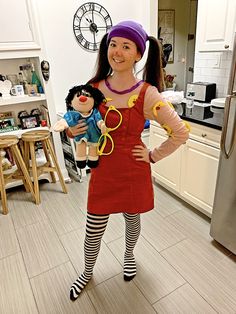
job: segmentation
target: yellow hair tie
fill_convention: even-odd
[[[107,102],[112,101],[112,98],[106,97],[108,98],[105,98],[106,103]]]

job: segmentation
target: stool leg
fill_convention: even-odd
[[[29,144],[28,142],[24,142],[23,145],[23,156],[25,163],[25,164],[28,170],[30,168],[29,157]]]
[[[8,213],[7,200],[5,187],[5,183],[3,174],[2,163],[2,157],[0,157],[0,184],[1,184],[0,188],[1,194],[2,210],[4,215]]]
[[[23,158],[24,158],[24,144],[22,140],[20,138],[18,143],[19,149]]]
[[[46,139],[45,143],[48,148],[50,154],[59,179],[62,189],[64,193],[68,193],[67,188],[65,184],[64,179],[61,172],[60,168],[58,164],[56,156],[54,152],[54,150],[51,143],[50,139]]]
[[[30,192],[29,186],[23,173],[21,165],[19,162],[15,152],[14,153],[14,149],[11,149],[13,156],[14,154],[14,158],[17,168],[17,172],[19,173],[25,188],[26,192]],[[20,154],[20,151],[19,152]]]
[[[30,150],[30,154],[32,165],[32,170],[33,182],[35,197],[36,203],[37,205],[40,204],[40,199],[39,188],[38,177],[37,166],[35,152],[35,147],[33,142],[30,142],[29,144]]]
[[[48,151],[48,149],[45,143],[45,141],[42,141],[42,144],[44,152],[47,162],[51,168],[52,167],[53,167]],[[50,173],[53,184],[54,183],[56,182],[56,178],[54,172],[55,171],[51,171]]]
[[[25,164],[19,149],[17,145],[18,144],[16,144],[12,146],[12,150],[16,161],[17,163],[17,165],[22,172],[24,177],[22,180],[26,188],[26,192],[28,189],[31,193],[37,205],[37,201],[35,195],[35,194],[31,180]]]

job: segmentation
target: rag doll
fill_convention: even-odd
[[[106,132],[106,127],[104,122],[97,108],[99,104],[106,101],[104,96],[100,90],[91,86],[87,84],[88,85],[83,85],[75,86],[69,90],[69,92],[66,98],[67,111],[61,120],[59,120],[53,127],[54,131],[60,132],[70,127],[76,126],[79,120],[85,120],[86,124],[88,128],[85,133],[74,137],[76,145],[76,161],[77,167],[81,169],[86,167],[86,165],[91,168],[97,167],[99,162],[97,150],[98,142],[100,136]]]

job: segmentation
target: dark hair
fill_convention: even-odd
[[[96,65],[96,72],[93,78],[88,81],[87,84],[90,84],[98,82],[108,77],[112,72],[112,70],[108,61],[107,54],[108,47],[107,42],[107,38],[108,34],[105,34],[102,39],[100,43],[98,55]]]
[[[85,85],[81,85],[75,86],[70,89],[68,94],[65,100],[66,102],[67,107],[67,111],[72,111],[74,110],[72,106],[71,105],[72,100],[73,100],[75,95],[79,94],[83,91],[88,92],[94,100],[94,108],[97,108],[99,104],[105,101],[105,97],[102,92],[98,89],[87,84]]]
[[[156,38],[152,36],[148,36],[149,43],[149,47],[147,59],[143,71],[143,78],[145,81],[158,88],[159,92],[162,92],[164,89],[164,79],[162,65],[162,48],[160,44]]]
[[[164,83],[162,65],[162,50],[160,45],[155,37],[150,36],[148,37],[149,43],[148,56],[145,65],[143,69],[143,80],[152,85],[157,87],[160,93],[164,90]],[[101,41],[99,49],[97,61],[96,66],[96,71],[94,77],[89,80],[87,84],[91,84],[96,83],[102,80],[107,78],[112,72],[112,70],[109,64],[107,56],[108,45],[107,44],[107,38],[108,34],[105,34]]]

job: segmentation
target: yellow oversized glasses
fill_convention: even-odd
[[[118,124],[114,127],[107,127],[107,129],[105,133],[101,135],[98,141],[98,147],[97,149],[98,155],[110,155],[114,149],[114,142],[110,134],[109,133],[117,129],[121,125],[122,121],[122,114],[112,105],[110,105],[105,115],[104,120],[106,126],[106,120],[109,112],[114,111],[118,114],[119,118],[119,120]],[[106,147],[108,139],[111,143],[111,148],[109,152],[104,152],[105,147]]]

